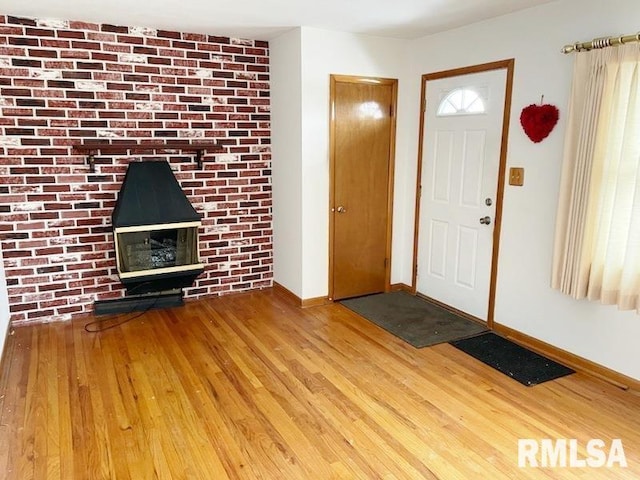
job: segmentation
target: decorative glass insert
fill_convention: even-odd
[[[438,116],[471,115],[478,114],[482,114],[486,112],[485,102],[476,91],[468,88],[458,88],[448,93],[440,103],[437,113]]]

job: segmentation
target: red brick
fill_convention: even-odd
[[[132,45],[120,44],[113,44],[108,43],[104,45],[104,51],[109,52],[127,53],[131,53],[132,49]]]
[[[114,279],[115,267],[110,217],[128,161],[133,158],[157,158],[170,160],[181,183],[198,210],[203,202],[228,203],[229,209],[202,212],[207,226],[222,225],[231,230],[203,235],[201,256],[208,269],[185,294],[189,298],[218,294],[270,285],[272,257],[270,194],[269,183],[271,152],[252,150],[269,143],[268,44],[258,41],[232,47],[228,38],[185,33],[160,31],[158,37],[127,36],[128,28],[72,22],[72,30],[44,30],[41,38],[35,28],[25,43],[40,60],[20,60],[11,68],[0,68],[1,89],[22,89],[21,95],[3,96],[21,100],[16,105],[2,108],[1,126],[30,130],[20,138],[34,144],[5,148],[0,164],[14,169],[3,186],[25,188],[6,204],[25,202],[43,202],[44,211],[2,214],[0,229],[19,236],[4,241],[9,284],[29,285],[23,293],[11,292],[11,303],[29,303],[22,294],[41,295],[39,309],[11,314],[12,321],[21,322],[67,318],[90,310],[93,299],[122,297],[123,287]],[[243,154],[242,161],[231,164],[216,164],[212,155],[202,171],[197,171],[189,153],[155,151],[100,155],[96,159],[96,173],[89,173],[84,156],[75,154],[70,147],[81,138],[100,134],[100,130],[141,141],[198,129],[225,146],[227,153]],[[63,80],[30,79],[28,67],[36,64],[63,71]],[[160,65],[118,64],[119,53],[146,54]],[[214,263],[231,261],[223,252],[244,263],[231,271],[216,271]],[[215,105],[203,104],[203,99],[222,92],[231,102]],[[158,101],[163,110],[136,110],[137,102]],[[212,78],[201,78],[195,75],[195,68],[212,68]],[[244,237],[240,248],[213,245]],[[227,50],[224,63],[209,60],[210,53],[217,55],[223,48]],[[0,15],[0,33],[21,27],[4,24]],[[33,275],[32,267],[41,272],[53,272],[54,276]],[[104,82],[92,89],[80,81]],[[51,60],[58,54],[67,60]],[[227,128],[212,123],[223,122]],[[248,202],[238,209],[238,202]]]
[[[15,313],[13,312],[18,312],[30,310],[34,310],[38,308],[38,304],[36,303],[15,303],[10,305],[10,312]]]
[[[116,35],[115,35],[111,33],[95,32],[91,31],[92,32],[87,32],[86,39],[101,42],[115,42],[116,40]]]
[[[84,51],[80,51],[68,49],[66,50],[62,50],[60,53],[60,58],[86,59],[90,59],[90,52]]]
[[[84,22],[77,21],[73,21],[69,23],[69,25],[70,29],[79,30],[99,31],[100,30],[100,26],[99,24]]]
[[[170,46],[171,41],[163,38],[147,37],[145,39],[145,44],[147,45],[158,46],[162,46],[166,47]]]
[[[101,44],[97,42],[83,41],[72,41],[71,44],[71,48],[79,50],[100,50],[101,48]]]
[[[81,39],[85,38],[85,32],[80,31],[76,31],[58,30],[57,32],[57,36],[61,38],[68,38],[73,39],[71,38]]]
[[[57,51],[53,50],[41,49],[29,49],[27,54],[31,57],[57,58],[59,56],[58,55]]]

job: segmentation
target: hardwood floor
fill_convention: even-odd
[[[417,350],[337,304],[300,309],[270,290],[193,302],[181,308],[153,311],[99,334],[83,330],[90,317],[67,324],[47,324],[15,328],[7,343],[0,384],[0,469],[7,479],[293,479],[559,479],[640,478],[640,397],[579,373],[529,389],[445,344]],[[628,468],[518,468],[518,438],[578,439],[578,458],[586,458],[586,443],[590,438],[622,439]]]

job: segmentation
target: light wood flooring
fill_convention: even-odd
[[[0,381],[0,477],[7,479],[293,479],[563,479],[640,479],[640,397],[580,373],[533,387],[525,387],[446,344],[417,350],[337,304],[299,309],[270,289],[265,291],[190,302],[179,308],[151,311],[116,328],[95,334],[83,330],[90,317],[67,323],[15,327],[7,343]],[[622,439],[628,468],[518,468],[518,438],[578,439],[582,458],[588,439]]]

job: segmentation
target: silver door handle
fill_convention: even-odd
[[[343,206],[338,206],[336,210],[337,210],[338,213],[344,213],[346,212],[346,208]]]
[[[491,219],[489,216],[485,216],[485,217],[480,218],[480,224],[487,225],[488,225],[491,223]]]

